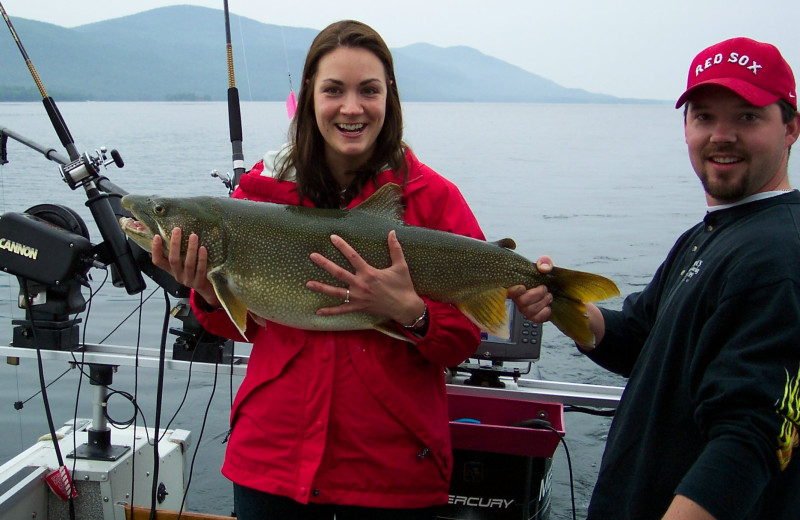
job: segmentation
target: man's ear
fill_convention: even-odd
[[[786,146],[789,147],[793,145],[797,141],[800,134],[800,113],[798,113],[793,120],[786,124]]]

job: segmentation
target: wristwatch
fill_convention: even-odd
[[[409,325],[402,326],[407,330],[414,332],[425,330],[428,324],[428,308],[426,303],[423,312],[419,317],[414,320],[414,322]]]

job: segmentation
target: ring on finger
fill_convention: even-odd
[[[346,295],[344,299],[344,303],[349,303],[350,301],[350,290],[348,289],[346,289]]]

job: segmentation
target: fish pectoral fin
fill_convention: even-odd
[[[266,319],[256,314],[251,311],[248,311],[248,314],[251,319],[260,326],[266,326]]]
[[[413,344],[418,343],[413,339],[398,332],[391,323],[378,323],[372,326],[374,329],[387,335],[393,338],[412,343]]]
[[[508,320],[505,303],[507,292],[505,288],[499,287],[484,292],[463,301],[456,303],[456,307],[470,319],[474,323],[489,333],[498,337],[506,339],[509,337]]]
[[[226,277],[218,271],[212,271],[208,273],[208,277],[212,285],[217,296],[226,312],[237,328],[242,336],[246,338],[245,332],[247,324],[248,310],[245,304],[234,295],[231,291]]]

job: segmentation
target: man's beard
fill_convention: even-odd
[[[720,182],[709,183],[708,175],[704,173],[700,177],[701,182],[706,193],[716,200],[723,202],[735,202],[744,198],[748,192],[748,179],[745,177],[739,179],[732,183],[731,182],[719,183]]]
[[[750,179],[748,174],[732,180],[716,180],[712,182],[709,180],[710,174],[704,170],[699,176],[702,184],[706,193],[717,201],[728,203],[735,202],[742,199],[747,196],[750,185]],[[705,152],[704,157],[709,158],[715,154],[731,154],[741,157],[746,161],[748,156],[740,151],[735,150],[733,146],[725,145],[715,146]]]

